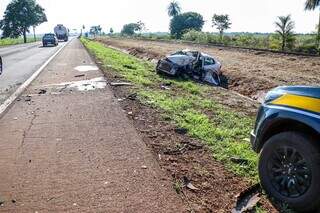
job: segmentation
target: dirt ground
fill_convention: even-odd
[[[288,85],[318,85],[320,81],[320,57],[316,57],[298,56],[272,53],[228,48],[215,47],[211,47],[203,45],[197,45],[178,43],[155,41],[148,41],[127,39],[105,38],[100,38],[105,44],[114,46],[122,49],[126,49],[130,54],[150,60],[158,59],[168,54],[181,49],[194,49],[211,54],[221,61],[223,66],[223,73],[227,76],[229,83],[228,88],[236,92],[254,99],[258,99],[263,94],[267,91],[277,86]]]
[[[162,112],[148,105],[143,104],[137,98],[131,87],[111,87],[115,96],[131,121],[142,137],[147,146],[152,150],[162,169],[167,171],[168,176],[172,178],[173,186],[184,202],[189,212],[230,212],[235,207],[235,203],[239,194],[246,189],[251,186],[251,182],[235,175],[224,167],[222,163],[215,161],[212,157],[211,151],[202,142],[191,138],[178,128],[161,116]],[[116,73],[110,70],[105,70],[105,75],[109,82],[118,81],[122,78]],[[257,204],[268,212],[277,212],[267,200],[264,198]],[[184,185],[186,179],[192,183],[197,189],[193,191]]]

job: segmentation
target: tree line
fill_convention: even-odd
[[[34,36],[34,39],[36,39],[35,32],[35,28],[42,23],[47,22],[47,17],[45,13],[45,9],[43,8],[33,0],[12,0],[7,6],[2,20],[0,20],[0,28],[3,32],[2,37],[5,38],[17,38],[22,35],[24,39],[24,43],[28,42],[27,41],[27,33],[30,32],[30,28],[32,27]]]
[[[171,17],[169,29],[172,38],[179,39],[192,35],[196,35],[196,32],[201,32],[205,22],[203,17],[201,14],[194,12],[187,12],[183,13],[180,4],[176,1],[172,1],[168,6],[167,11],[169,16]],[[295,24],[290,14],[285,16],[278,16],[275,22],[275,26],[276,28],[275,32],[281,40],[280,50],[284,51],[288,49],[292,49],[294,43],[296,38],[294,31]],[[220,42],[224,44],[224,32],[229,29],[230,29],[232,24],[229,15],[225,14],[214,14],[211,21],[212,23],[212,27],[215,27],[219,32]],[[138,23],[131,23],[123,27],[121,34],[126,35],[133,35],[137,32],[141,33],[141,29]],[[316,10],[318,7],[320,11],[320,0],[306,0],[305,6],[305,10]],[[317,34],[315,40],[315,48],[320,55],[320,13],[319,14],[319,23],[317,27]]]

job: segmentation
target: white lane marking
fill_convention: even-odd
[[[88,65],[81,65],[83,66],[78,66],[74,68],[76,70],[80,72],[81,72],[96,71],[100,69],[96,66]]]
[[[8,99],[7,98],[1,106],[0,104],[0,116],[4,113],[9,106],[21,95],[24,91],[38,76],[51,61],[61,52],[66,45],[70,43],[73,39],[68,42],[63,44],[62,47],[53,54],[37,71],[32,74],[32,76],[23,83]]]

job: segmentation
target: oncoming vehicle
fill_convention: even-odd
[[[177,76],[185,74],[199,80],[215,85],[220,85],[221,81],[220,79],[221,71],[221,63],[211,56],[207,54],[196,51],[184,50],[172,54],[164,59],[159,60],[155,70],[159,73],[165,73],[173,76]]]
[[[43,46],[45,47],[49,45],[57,46],[58,44],[58,40],[55,34],[51,33],[47,33],[49,34],[45,34],[42,39]]]
[[[255,128],[251,134],[251,142],[254,150],[260,153],[259,168],[259,175],[262,186],[270,197],[287,204],[291,208],[300,212],[314,211],[320,207],[320,186],[319,182],[320,178],[320,87],[316,87],[297,86],[295,87],[280,87],[273,90],[268,93],[258,113]]]

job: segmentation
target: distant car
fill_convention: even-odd
[[[222,73],[221,70],[222,64],[215,58],[207,54],[197,51],[186,50],[182,50],[172,54],[163,59],[159,60],[156,69],[157,73],[165,73],[174,76],[178,76],[182,74],[186,74],[193,78],[215,85],[220,85],[221,83],[220,77]]]
[[[45,34],[42,39],[43,46],[45,47],[49,45],[56,46],[58,45],[58,39],[55,34],[51,33],[47,33],[49,34]]]
[[[291,208],[300,212],[313,212],[320,207],[320,186],[319,182],[320,178],[320,87],[294,86],[279,87],[269,92],[266,97],[258,113],[255,128],[251,134],[251,142],[254,150],[260,154],[259,167],[259,175],[261,184],[269,196],[282,203],[286,204]]]
[[[0,76],[2,74],[3,70],[3,66],[2,57],[0,55]]]

